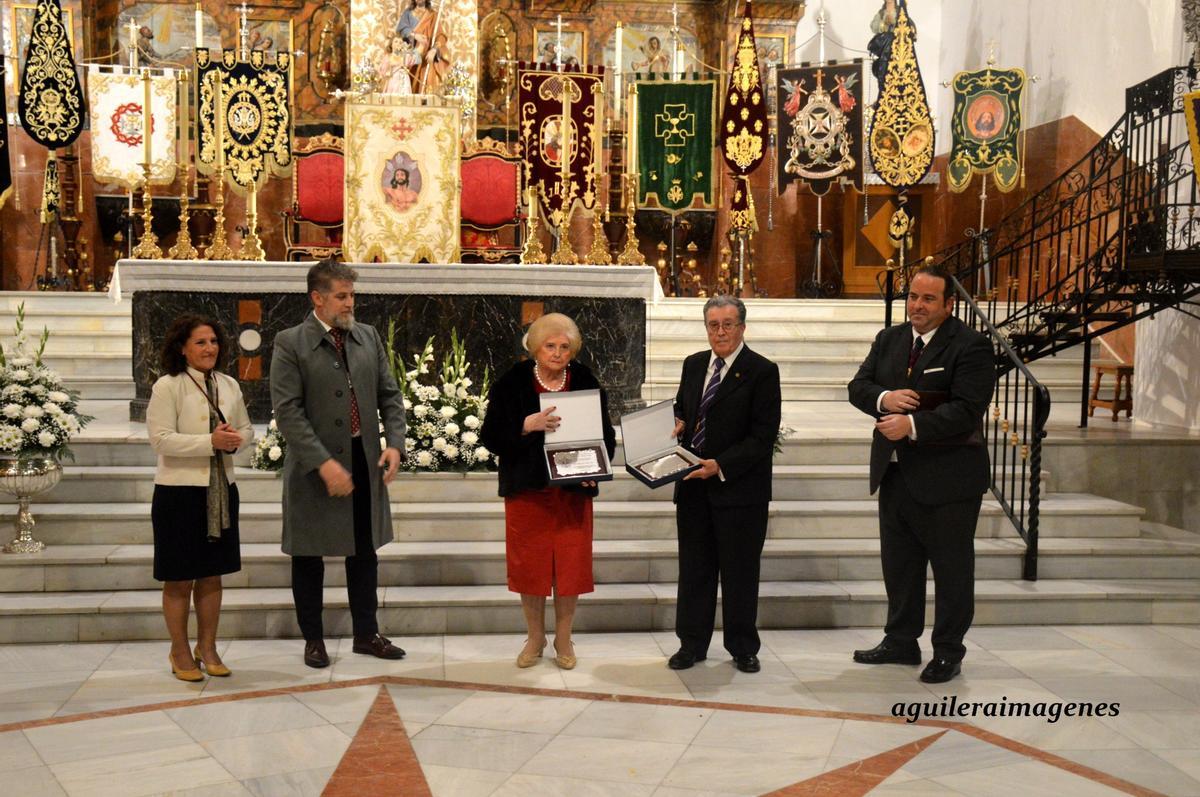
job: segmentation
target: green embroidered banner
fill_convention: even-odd
[[[638,81],[636,85],[637,99],[637,153],[639,180],[638,207],[663,210],[673,214],[689,210],[715,208],[714,177],[716,81],[695,79],[678,81]]]
[[[1025,72],[1018,68],[1000,70],[988,68],[973,72],[959,72],[952,82],[955,101],[952,123],[953,145],[947,170],[951,191],[964,191],[974,174],[993,174],[997,188],[1002,192],[1011,191],[1017,184],[1022,169],[1018,138],[1021,128],[1021,99],[1026,80]]]

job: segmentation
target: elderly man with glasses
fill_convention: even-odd
[[[705,302],[704,319],[710,348],[685,359],[675,405],[677,439],[701,458],[702,467],[675,484],[679,554],[679,571],[676,631],[681,647],[667,662],[672,669],[683,670],[706,658],[714,627],[718,581],[721,585],[724,644],[738,670],[758,673],[760,640],[756,628],[760,559],[766,535],[771,492],[772,458],[781,418],[780,374],[776,364],[748,348],[744,342],[746,307],[739,298],[718,295]]]

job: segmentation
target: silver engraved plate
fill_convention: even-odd
[[[658,480],[692,467],[693,463],[676,452],[671,452],[665,456],[638,465],[638,470],[652,480]]]

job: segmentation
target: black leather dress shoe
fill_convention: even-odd
[[[393,644],[386,638],[376,633],[373,637],[363,640],[355,639],[352,647],[353,653],[371,655],[381,659],[394,660],[403,659],[406,654],[403,649]]]
[[[697,655],[685,649],[682,648],[671,656],[668,662],[668,667],[674,670],[683,670],[691,668],[695,663],[706,660],[706,656],[702,655]]]
[[[737,656],[733,657],[735,666],[739,671],[747,673],[758,673],[761,669],[760,661],[757,656],[753,654]]]
[[[935,658],[929,662],[920,675],[920,681],[927,683],[943,683],[949,681],[961,673],[961,662],[939,658]]]
[[[899,647],[885,640],[873,648],[865,650],[855,650],[853,654],[853,660],[858,663],[867,664],[885,664],[892,663],[912,665],[921,664],[921,655],[919,647]]]
[[[317,668],[323,668],[329,666],[330,660],[323,641],[318,640],[306,642],[303,659],[305,664],[310,667]]]

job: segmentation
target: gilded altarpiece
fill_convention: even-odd
[[[346,202],[344,248],[346,259],[352,262],[411,262],[451,263],[460,260],[460,200],[459,145],[462,114],[457,104],[434,105],[408,98],[388,98],[387,104],[350,100],[346,107],[346,151],[345,172]]]

